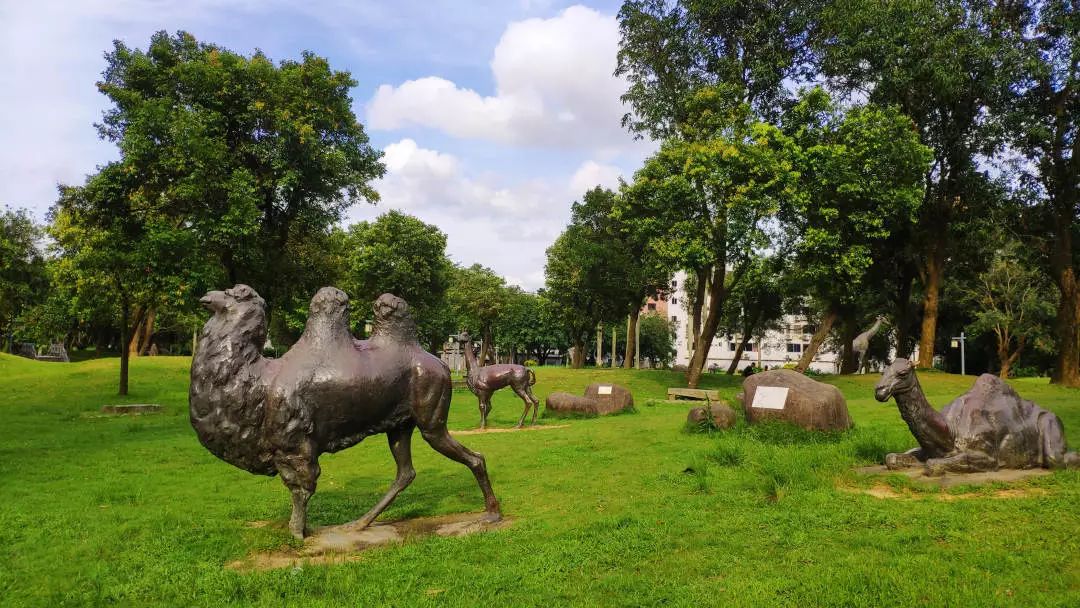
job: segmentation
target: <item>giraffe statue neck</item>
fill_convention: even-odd
[[[463,355],[465,359],[466,369],[466,376],[467,382],[471,384],[479,370],[479,366],[473,347],[473,343],[471,339],[469,341],[463,344]]]

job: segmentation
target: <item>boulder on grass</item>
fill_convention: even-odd
[[[808,430],[844,430],[852,427],[852,423],[843,394],[834,386],[813,380],[798,372],[788,369],[779,369],[754,374],[743,381],[743,403],[747,422],[752,424],[765,420],[784,420]]]
[[[594,399],[563,392],[553,392],[547,396],[545,403],[545,416],[551,415],[556,417],[579,416],[597,416],[599,409],[599,403]]]
[[[727,405],[722,403],[718,403],[705,407],[705,406],[693,408],[689,411],[687,418],[687,422],[693,425],[701,425],[707,418],[711,417],[713,425],[717,428],[722,429],[727,429],[733,427],[736,421],[736,415],[733,409]]]
[[[585,397],[596,400],[599,405],[597,414],[604,415],[625,411],[633,408],[634,404],[630,390],[620,385],[595,383],[588,386],[585,391]]]

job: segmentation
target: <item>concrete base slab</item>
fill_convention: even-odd
[[[497,522],[485,521],[486,513],[467,513],[434,517],[417,518],[390,522],[377,522],[365,528],[358,527],[356,522],[319,528],[306,538],[302,547],[298,549],[253,554],[247,558],[227,564],[226,568],[242,571],[266,570],[315,564],[338,563],[360,559],[359,553],[375,547],[402,543],[409,539],[431,536],[458,537],[479,532],[501,529],[511,522],[505,518]]]
[[[563,424],[559,425],[548,425],[526,426],[519,428],[515,427],[505,428],[495,428],[477,429],[450,431],[450,435],[470,435],[494,433],[504,433],[530,431],[551,430],[555,429],[568,428],[570,425]]]
[[[1053,474],[1051,470],[1039,468],[1027,469],[1002,469],[995,471],[962,474],[954,473],[949,473],[942,476],[926,476],[923,467],[916,467],[904,469],[890,470],[883,465],[856,468],[855,472],[866,475],[885,475],[896,474],[903,475],[918,483],[946,488],[962,485],[981,485],[996,482],[1014,482],[1036,477]]]

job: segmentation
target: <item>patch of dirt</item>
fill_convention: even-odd
[[[408,519],[394,522],[377,522],[365,528],[359,528],[356,522],[319,528],[307,538],[302,548],[253,554],[242,560],[235,561],[225,565],[229,569],[246,572],[312,565],[340,563],[360,560],[362,551],[380,546],[403,543],[412,538],[431,536],[457,537],[484,531],[498,530],[512,523],[506,517],[497,522],[487,522],[484,513],[467,513],[443,516]],[[276,527],[279,522],[249,522],[248,527],[259,528],[271,526]]]
[[[1032,469],[1003,469],[995,471],[962,474],[950,473],[940,476],[926,476],[923,467],[894,470],[890,470],[882,465],[856,468],[857,473],[874,476],[885,475],[903,475],[914,481],[925,485],[946,488],[962,485],[980,485],[996,482],[1010,483],[1025,480],[1030,478],[1054,474],[1051,470],[1038,468]]]
[[[469,435],[495,433],[504,433],[528,431],[548,430],[566,428],[571,425],[562,424],[560,425],[528,426],[520,428],[513,427],[509,428],[497,428],[477,429],[454,431],[450,431],[451,435]]]
[[[921,493],[908,490],[898,491],[894,488],[883,484],[878,484],[868,488],[862,488],[840,487],[841,491],[857,494],[865,494],[879,499],[898,500],[913,500],[924,498],[947,502],[961,500],[983,498],[1006,499],[1014,499],[1048,495],[1048,491],[1042,488],[1018,488],[997,490],[990,494],[986,494],[971,492],[956,494],[942,492],[930,493]]]

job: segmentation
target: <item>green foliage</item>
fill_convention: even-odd
[[[158,31],[144,52],[117,42],[106,56],[107,66],[98,87],[112,103],[99,126],[101,136],[117,144],[123,156],[117,170],[130,177],[130,191],[169,226],[181,226],[192,236],[191,249],[210,256],[225,275],[215,283],[247,282],[269,301],[272,311],[286,313],[304,305],[316,288],[325,284],[328,274],[319,257],[328,244],[329,228],[354,202],[378,200],[369,182],[385,172],[353,112],[348,90],[357,84],[347,72],[332,71],[326,60],[306,52],[300,61],[286,60],[276,65],[259,51],[249,58],[198,40],[184,31],[171,36]],[[275,327],[288,326],[278,318]]]
[[[13,210],[5,207],[0,217],[0,351],[6,350],[8,334],[14,331],[16,318],[30,307],[44,299],[48,281],[45,266],[45,261],[39,246],[43,230],[34,223],[29,213],[24,210]]]
[[[675,354],[675,336],[676,328],[670,320],[657,313],[646,313],[641,316],[639,329],[640,333],[641,358],[647,358],[651,361],[660,363],[663,367],[667,367],[674,358]]]
[[[525,292],[515,286],[510,286],[507,291],[507,303],[494,325],[494,337],[501,348],[519,352],[523,351],[532,358],[524,363],[528,365],[536,365],[538,361],[542,361],[550,350],[557,349],[564,350],[567,345],[565,333],[555,313],[553,305],[546,296]]]
[[[445,296],[451,279],[451,264],[445,253],[446,235],[434,225],[427,224],[412,216],[393,210],[379,216],[374,222],[362,222],[350,226],[347,232],[339,235],[341,252],[345,265],[342,286],[350,295],[355,326],[371,318],[370,304],[381,294],[389,292],[405,299],[412,309],[425,342],[434,348],[440,347],[454,327],[447,323]]]

